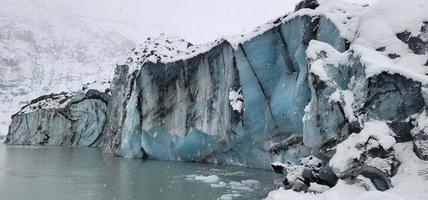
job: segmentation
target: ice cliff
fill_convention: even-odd
[[[295,176],[287,176],[287,185],[296,190],[304,190],[312,182],[331,186],[335,185],[338,178],[354,180],[361,175],[371,180],[377,189],[384,190],[391,188],[390,178],[395,175],[400,164],[393,146],[397,143],[413,143],[415,154],[421,159],[428,159],[427,105],[428,93],[428,26],[427,3],[421,0],[413,0],[408,2],[392,1],[381,1],[371,6],[360,6],[331,0],[321,1],[306,0],[298,4],[294,12],[259,27],[252,33],[232,38],[221,39],[205,45],[194,45],[183,40],[162,35],[157,38],[148,38],[146,42],[133,49],[126,60],[117,65],[110,88],[111,96],[108,101],[87,93],[61,97],[65,101],[54,108],[35,102],[16,114],[10,127],[7,144],[70,144],[80,146],[99,146],[107,152],[130,158],[207,162],[269,169],[271,162],[277,172],[286,174],[294,169],[298,171]],[[68,127],[60,131],[57,126]],[[58,97],[43,97],[44,100]]]
[[[23,107],[21,111],[12,116],[12,122],[9,128],[9,133],[5,143],[21,145],[65,145],[83,147],[95,147],[102,146],[103,142],[103,130],[105,126],[107,118],[106,112],[109,95],[95,90],[89,90],[85,92],[65,93],[42,96],[30,102],[30,104]]]

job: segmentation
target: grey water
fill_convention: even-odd
[[[262,199],[267,196],[268,192],[275,189],[274,179],[277,178],[275,174],[269,171],[237,167],[195,163],[158,161],[148,160],[119,158],[104,154],[100,150],[92,148],[40,147],[6,146],[0,143],[0,199],[11,200],[99,200],[127,200],[131,199],[152,200],[187,200],[196,199],[200,200],[221,199]]]

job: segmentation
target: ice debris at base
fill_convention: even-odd
[[[331,0],[306,0],[296,6],[296,11],[259,27],[247,36],[217,40],[205,45],[193,45],[180,39],[170,39],[165,35],[153,38],[131,51],[129,59],[117,65],[110,88],[107,108],[86,103],[79,108],[93,113],[93,121],[76,114],[78,120],[71,123],[61,119],[64,108],[59,104],[53,109],[36,108],[30,112],[17,114],[8,134],[9,144],[46,144],[46,138],[52,138],[56,132],[42,127],[42,132],[32,125],[37,137],[26,128],[26,121],[34,122],[54,120],[65,121],[64,126],[72,126],[71,131],[84,130],[84,145],[98,144],[105,151],[122,157],[167,160],[207,162],[268,169],[270,162],[277,173],[285,174],[282,184],[287,191],[271,192],[273,196],[285,194],[298,197],[303,194],[294,191],[316,192],[331,197],[342,191],[353,191],[359,194],[369,190],[394,191],[406,186],[396,182],[407,162],[400,155],[403,145],[408,145],[405,149],[407,155],[412,156],[412,162],[425,166],[424,161],[417,159],[427,159],[428,139],[427,125],[428,85],[428,45],[427,41],[428,23],[428,2],[423,0],[400,1],[396,0],[381,0],[370,6],[362,6]],[[213,187],[220,187],[226,184],[239,188],[239,184],[224,182],[213,177],[198,177],[201,182],[210,180]],[[385,194],[373,191],[354,198],[369,198]],[[34,142],[33,138],[41,138],[43,142]],[[42,112],[40,121],[37,112]]]
[[[246,193],[252,191],[257,188],[260,184],[259,181],[250,179],[247,180],[237,181],[226,180],[226,176],[222,178],[216,175],[199,175],[193,174],[189,175],[185,175],[183,180],[190,181],[195,181],[207,184],[214,188],[222,187],[223,188],[227,188],[227,192],[218,198],[220,200],[234,199],[232,198],[236,197],[246,197]]]
[[[220,178],[216,175],[211,175],[205,176],[201,175],[197,175],[191,174],[193,175],[187,175],[185,176],[185,180],[188,180],[192,181],[190,180],[199,181],[205,183],[210,183],[215,184],[213,183],[218,183],[220,182]]]

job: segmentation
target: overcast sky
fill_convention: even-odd
[[[293,10],[295,4],[300,0],[0,0],[1,5],[0,12],[16,15],[31,15],[35,19],[40,18],[44,20],[57,17],[61,15],[82,16],[96,26],[113,28],[137,41],[141,41],[148,36],[155,36],[162,32],[176,35],[197,43],[206,42],[217,38],[223,35],[235,35],[247,32],[259,25]],[[346,0],[346,1],[358,3],[376,1],[374,0]]]

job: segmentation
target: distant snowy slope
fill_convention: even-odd
[[[30,100],[41,95],[56,92],[77,90],[82,88],[82,84],[96,81],[101,82],[110,80],[116,58],[122,55],[135,45],[134,41],[113,30],[92,27],[85,18],[69,13],[58,15],[52,10],[33,12],[20,16],[8,11],[3,8],[0,13],[0,133],[5,135],[11,114],[15,113],[24,104]],[[28,11],[32,10],[29,5]]]

